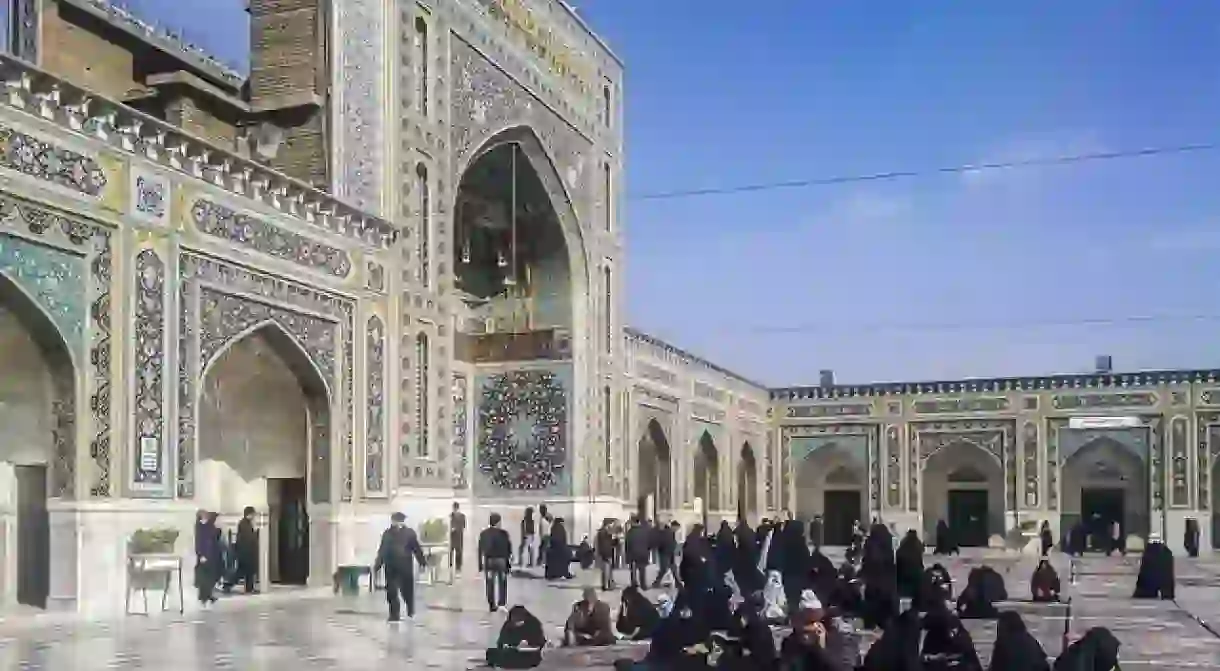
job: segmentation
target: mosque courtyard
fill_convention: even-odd
[[[485,646],[494,639],[504,615],[487,613],[479,576],[471,572],[453,585],[423,586],[417,596],[418,611],[413,622],[388,626],[382,593],[345,599],[321,593],[228,600],[209,613],[134,617],[107,622],[16,620],[0,622],[0,670],[72,669],[82,671],[109,669],[259,669],[263,671],[330,669],[467,669],[479,667]],[[1177,602],[1130,600],[1139,558],[1090,556],[1070,563],[1062,554],[1053,558],[1071,603],[1050,606],[1016,602],[1007,607],[1019,609],[1049,655],[1058,655],[1064,644],[1095,626],[1107,626],[1120,640],[1123,668],[1157,667],[1158,671],[1220,668],[1220,635],[1209,628],[1214,620],[1220,632],[1220,559],[1177,559]],[[593,572],[583,572],[576,580],[558,584],[514,577],[510,585],[510,603],[523,603],[542,619],[554,640],[583,585],[596,583]],[[959,588],[972,567],[986,562],[1003,574],[1011,597],[1027,597],[1032,558],[978,552],[944,561]],[[604,668],[624,650],[551,650],[544,662],[543,669]],[[995,626],[993,621],[967,621],[983,662],[989,659]]]

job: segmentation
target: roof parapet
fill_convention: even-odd
[[[194,136],[177,127],[54,76],[26,62],[7,55],[0,55],[0,104],[41,118],[65,129],[184,174],[203,180],[239,196],[262,203],[286,215],[332,234],[359,240],[369,246],[388,248],[398,240],[399,229],[388,221],[367,213],[303,182]]]
[[[131,11],[108,0],[59,0],[93,15],[167,53],[179,56],[183,61],[205,73],[218,77],[222,81],[237,88],[241,87],[247,77],[234,67],[170,30],[152,23],[141,18]]]

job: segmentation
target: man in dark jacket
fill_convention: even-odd
[[[458,575],[462,573],[466,520],[465,516],[460,510],[459,503],[453,502],[449,520],[449,534],[450,538],[449,561],[451,569]]]
[[[486,597],[490,611],[494,612],[506,606],[507,596],[507,580],[512,554],[512,544],[508,532],[500,528],[501,516],[497,513],[491,513],[489,520],[489,526],[480,533],[478,544],[478,568],[484,575]]]
[[[413,617],[415,612],[414,595],[414,562],[417,561],[422,568],[426,566],[426,559],[414,530],[406,526],[406,519],[404,514],[397,512],[391,516],[391,526],[383,532],[381,539],[374,570],[385,569],[385,579],[390,622],[400,621],[402,602],[406,604],[408,617]]]
[[[649,584],[646,580],[646,572],[651,544],[650,529],[633,516],[625,536],[624,549],[630,572],[630,584],[642,590],[648,589]]]
[[[601,590],[608,591],[615,589],[615,583],[613,574],[614,566],[615,543],[612,518],[606,518],[595,536],[595,550],[597,563],[600,569],[601,583]]]
[[[676,557],[678,545],[677,538],[677,533],[680,528],[678,521],[673,521],[669,526],[659,525],[653,533],[653,544],[656,550],[658,561],[658,572],[652,586],[654,588],[660,588],[662,580],[667,572],[672,576],[676,588],[681,589],[682,585],[676,566]]]
[[[258,569],[259,544],[257,532],[254,527],[256,512],[254,507],[248,506],[244,509],[242,519],[238,524],[235,542],[235,549],[237,557],[237,579],[244,583],[245,593],[254,593]]]

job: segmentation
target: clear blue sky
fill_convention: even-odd
[[[818,369],[831,368],[846,382],[1075,372],[1090,368],[1094,354],[1111,353],[1119,369],[1220,366],[1220,320],[1181,320],[1139,324],[982,328],[969,326],[1149,315],[1220,314],[1220,152],[1081,165],[667,201],[632,200],[627,211],[629,312],[632,324],[769,384],[815,383]],[[581,12],[627,64],[628,190],[640,193],[1220,141],[1220,4],[1211,0],[1097,0],[1001,2],[775,0],[577,0]],[[129,3],[186,30],[196,41],[234,59],[242,58],[248,39],[238,0],[142,0]],[[811,327],[800,333],[762,332],[791,325]],[[949,325],[955,328],[894,328],[913,324]]]

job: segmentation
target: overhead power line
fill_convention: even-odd
[[[873,332],[914,331],[927,331],[936,332],[982,330],[1011,330],[1087,326],[1122,326],[1148,324],[1220,321],[1220,314],[1158,315],[1157,314],[1067,319],[1029,319],[991,322],[976,320],[971,321],[915,322],[839,323],[749,327],[738,330],[751,334],[810,334],[822,332],[845,332],[865,334]]]
[[[627,200],[644,201],[669,200],[689,198],[791,189],[798,189],[856,183],[886,181],[941,175],[1029,168],[1062,166],[1083,163],[1213,151],[1220,148],[1220,144],[1213,143],[1144,148],[1144,149],[1078,154],[1032,159],[948,166],[919,170],[896,171],[783,181],[778,181],[710,188],[677,190],[629,195]]]

